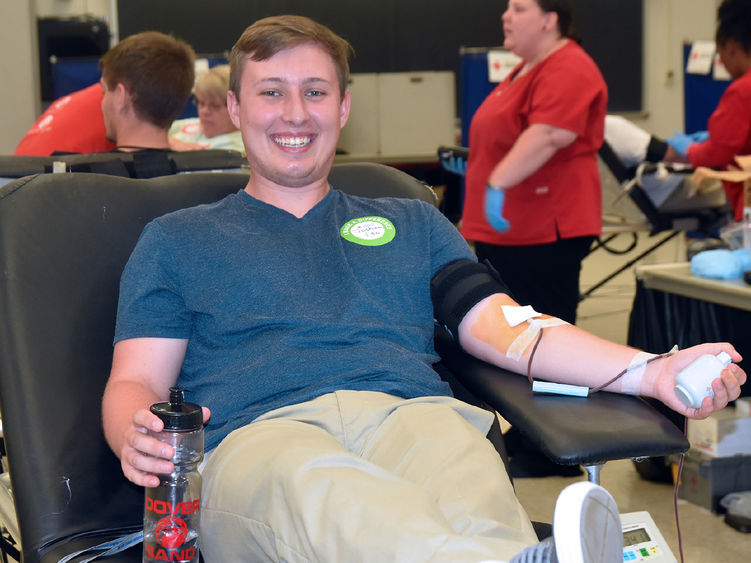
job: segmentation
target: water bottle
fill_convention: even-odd
[[[680,372],[676,378],[674,390],[683,403],[689,407],[700,408],[705,397],[714,395],[711,385],[714,380],[720,377],[722,370],[732,362],[730,355],[724,352],[715,355],[705,353]]]
[[[172,387],[169,402],[156,403],[149,409],[164,422],[163,432],[151,432],[149,434],[174,447],[174,470],[169,474],[159,475],[160,483],[157,487],[146,488],[145,495],[143,548],[143,562],[154,562],[173,561],[183,563],[199,563],[199,545],[198,536],[200,520],[201,475],[198,471],[198,465],[203,458],[204,442],[202,408],[196,404],[184,402],[184,392],[182,388]]]

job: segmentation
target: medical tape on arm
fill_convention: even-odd
[[[506,351],[506,356],[517,361],[521,359],[542,329],[552,327],[568,324],[566,321],[555,317],[547,317],[549,318],[539,319],[534,318],[526,319],[529,324],[525,331],[517,336]],[[506,314],[505,306],[504,308],[504,314]]]
[[[621,393],[635,395],[640,395],[640,390],[641,382],[644,376],[648,361],[657,355],[641,351],[633,356],[625,373],[621,378]]]
[[[625,394],[640,395],[641,382],[645,374],[646,366],[656,360],[671,356],[679,350],[676,344],[668,352],[660,354],[653,354],[641,351],[636,353],[633,357],[628,367],[609,380],[597,386],[590,389],[590,394],[603,390],[620,379],[621,381],[621,387],[620,392]]]

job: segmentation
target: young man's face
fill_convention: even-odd
[[[334,63],[330,55],[313,43],[306,43],[280,52],[266,61],[255,61],[247,58],[241,79],[241,94],[239,102],[231,91],[228,96],[228,108],[233,122],[242,133],[252,177],[284,187],[306,187],[326,179],[333,161],[340,131],[346,122],[349,114],[349,92],[342,99]]]

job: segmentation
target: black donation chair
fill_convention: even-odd
[[[118,460],[105,443],[101,428],[100,401],[110,367],[120,273],[143,227],[150,219],[176,209],[217,200],[244,187],[248,175],[224,173],[175,175],[139,180],[106,175],[69,173],[36,175],[19,179],[0,187],[0,406],[9,470],[0,477],[0,498],[5,506],[3,526],[13,537],[5,542],[7,552],[19,548],[25,563],[56,562],[61,556],[141,528],[144,491],[123,478]],[[559,463],[598,464],[611,459],[669,454],[687,449],[688,445],[678,430],[638,398],[600,393],[587,399],[532,395],[525,377],[498,370],[465,355],[454,346],[447,334],[441,334],[437,343],[445,363],[471,392],[481,397]],[[400,195],[436,202],[432,191],[409,176],[380,164],[335,165],[330,181],[336,188],[369,196]],[[120,563],[140,561],[141,547],[137,546],[105,560]]]

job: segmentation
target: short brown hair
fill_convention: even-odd
[[[349,78],[349,60],[354,51],[350,44],[327,27],[307,17],[294,15],[284,15],[260,19],[246,29],[234,45],[230,54],[230,89],[239,100],[241,85],[241,79],[247,57],[257,62],[267,60],[281,51],[306,43],[315,43],[331,56],[336,70],[341,96],[345,93]]]
[[[181,112],[190,96],[195,76],[195,52],[189,44],[172,36],[154,31],[148,31],[129,36],[122,40],[101,57],[99,64],[104,81],[109,89],[115,88],[118,83],[122,83],[128,90],[132,98],[135,112],[138,117],[160,127],[168,127]]]

